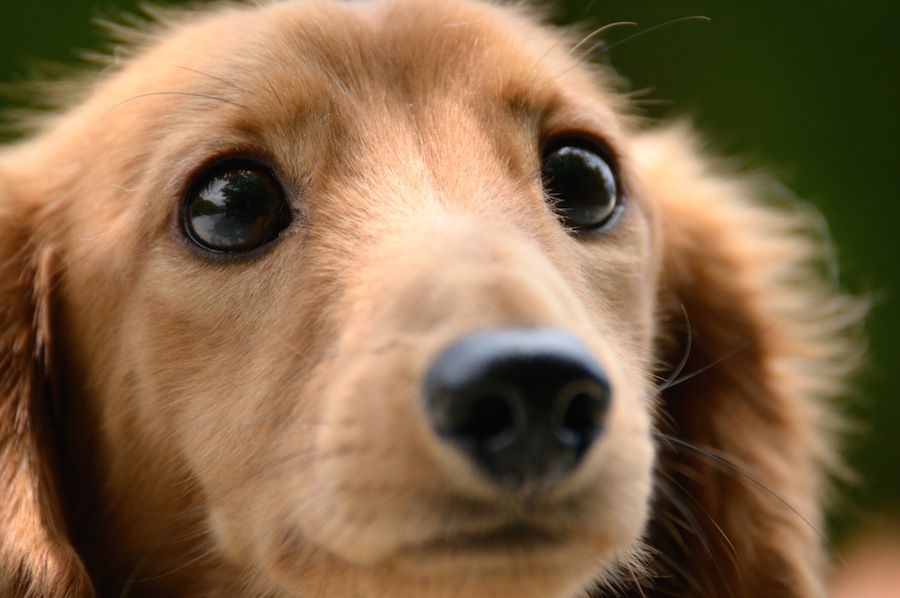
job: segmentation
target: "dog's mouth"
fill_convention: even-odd
[[[451,543],[467,547],[488,549],[489,550],[506,546],[521,545],[548,545],[560,543],[560,536],[527,524],[513,524],[488,533],[480,534],[466,534],[451,539]]]
[[[543,576],[552,576],[564,571],[580,570],[587,571],[592,569],[594,560],[584,556],[591,553],[591,539],[575,531],[542,527],[526,521],[522,521],[479,532],[469,531],[438,536],[422,542],[409,545],[398,553],[392,563],[398,571],[416,578],[426,574],[436,579],[445,579],[449,583],[457,582],[474,583],[474,579],[482,579],[487,584],[511,577],[520,581],[540,571]]]
[[[502,558],[519,554],[545,553],[568,545],[572,539],[565,535],[541,528],[526,522],[519,522],[482,532],[465,532],[436,538],[414,547],[410,547],[410,551],[427,558],[444,558],[454,555],[462,557],[482,559],[490,555]]]

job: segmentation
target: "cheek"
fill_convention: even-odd
[[[301,367],[303,339],[293,338],[290,314],[302,319],[302,310],[288,310],[275,281],[258,266],[193,264],[182,256],[180,265],[167,260],[152,264],[146,279],[166,282],[145,284],[126,316],[134,330],[123,349],[133,367],[138,408],[148,433],[178,444],[199,482],[211,495],[225,490],[278,458],[273,448],[279,435],[295,432],[297,395],[286,390],[287,380],[297,378],[292,374]]]
[[[659,274],[658,253],[655,249],[649,222],[639,214],[623,223],[623,230],[616,232],[607,243],[579,243],[572,248],[580,268],[579,284],[575,286],[597,329],[621,354],[621,359],[645,376],[647,367],[651,367],[656,327],[655,319]]]

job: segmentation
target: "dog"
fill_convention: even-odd
[[[646,124],[607,67],[590,64],[585,38],[547,25],[529,8],[464,0],[295,0],[154,12],[153,23],[112,31],[123,44],[94,79],[63,87],[66,107],[32,121],[34,131],[0,153],[0,596],[389,596],[394,597],[823,596],[827,562],[821,534],[842,425],[835,403],[860,357],[855,338],[863,302],[837,290],[828,275],[831,259],[814,210],[776,198],[775,185],[719,167],[685,123]]]

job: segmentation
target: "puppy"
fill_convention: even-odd
[[[767,200],[764,185],[717,172],[684,125],[644,129],[607,71],[587,63],[577,38],[541,25],[526,8],[462,0],[293,1],[159,14],[155,24],[125,32],[131,56],[109,66],[75,101],[0,154],[0,567],[3,596],[268,596],[516,597],[649,596],[808,597],[823,595],[822,510],[839,422],[832,407],[857,356],[849,337],[863,310],[827,283],[810,212]]]

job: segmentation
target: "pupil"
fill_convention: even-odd
[[[271,240],[280,229],[279,222],[283,202],[280,190],[267,174],[248,169],[235,169],[210,178],[194,197],[188,206],[187,219],[191,234],[198,242],[209,249],[227,251],[239,251],[253,249]]]
[[[582,148],[567,146],[559,149],[548,156],[545,166],[545,175],[549,180],[549,188],[566,223],[571,226],[584,227],[598,226],[611,216],[616,206],[616,195],[615,180],[608,164],[598,155]]]

